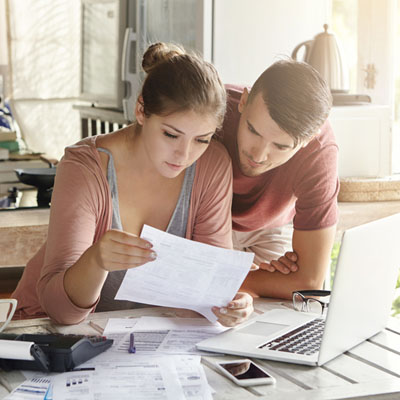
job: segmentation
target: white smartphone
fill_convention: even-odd
[[[238,385],[241,386],[250,386],[257,385],[274,384],[276,381],[274,377],[268,372],[259,366],[249,359],[241,359],[237,360],[233,360],[228,362],[216,362],[216,367],[226,376]]]

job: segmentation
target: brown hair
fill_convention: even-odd
[[[144,112],[146,116],[153,114],[163,115],[175,112],[189,110],[214,116],[219,127],[222,124],[226,107],[226,93],[223,85],[214,66],[194,54],[189,54],[181,47],[173,44],[155,43],[150,46],[143,55],[142,66],[147,75],[143,84],[141,94],[143,101]]]
[[[278,125],[283,130],[291,136],[294,140],[296,145],[300,142],[309,138],[316,133],[328,117],[332,104],[332,98],[329,87],[325,81],[315,69],[310,65],[304,62],[298,62],[290,60],[281,60],[274,63],[261,74],[251,89],[248,100],[250,102],[254,99],[257,94],[261,92],[262,97],[271,117]]]

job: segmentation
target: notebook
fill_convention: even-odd
[[[325,317],[300,312],[289,309],[274,309],[220,334],[197,343],[197,349],[214,352],[309,365],[322,365],[377,333],[385,327],[390,311],[400,265],[398,254],[400,239],[400,213],[346,230],[343,236],[328,309]],[[315,338],[313,348],[304,349],[300,347],[309,335],[301,333],[306,324],[312,325],[317,324],[321,334],[319,340]],[[297,341],[296,349],[288,351],[287,346],[281,346],[292,331],[296,331]]]

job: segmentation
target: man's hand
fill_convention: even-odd
[[[269,263],[260,263],[259,266],[261,270],[265,270],[269,272],[273,272],[277,271],[284,274],[288,274],[292,272],[296,272],[299,268],[297,264],[297,254],[294,252],[286,252],[284,256],[282,256],[277,260],[273,260]]]
[[[292,291],[301,290],[310,290],[321,289],[330,263],[330,255],[335,236],[336,226],[333,226],[323,229],[311,231],[302,231],[294,230],[293,234],[292,245],[293,250],[297,260],[286,254],[271,265],[274,269],[277,262],[292,271],[289,265],[296,264],[297,268],[296,273],[269,273],[267,267],[261,263],[259,271],[250,272],[242,285],[241,290],[249,293],[254,297],[270,297],[286,299],[292,299]]]

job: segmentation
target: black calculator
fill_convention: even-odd
[[[0,368],[7,370],[17,369],[28,370],[37,370],[49,372],[63,372],[72,370],[84,362],[103,352],[112,346],[114,340],[101,336],[92,336],[69,334],[59,334],[0,334],[0,340],[12,340],[32,342],[35,344],[31,349],[31,354],[35,360],[4,359],[0,358]]]

